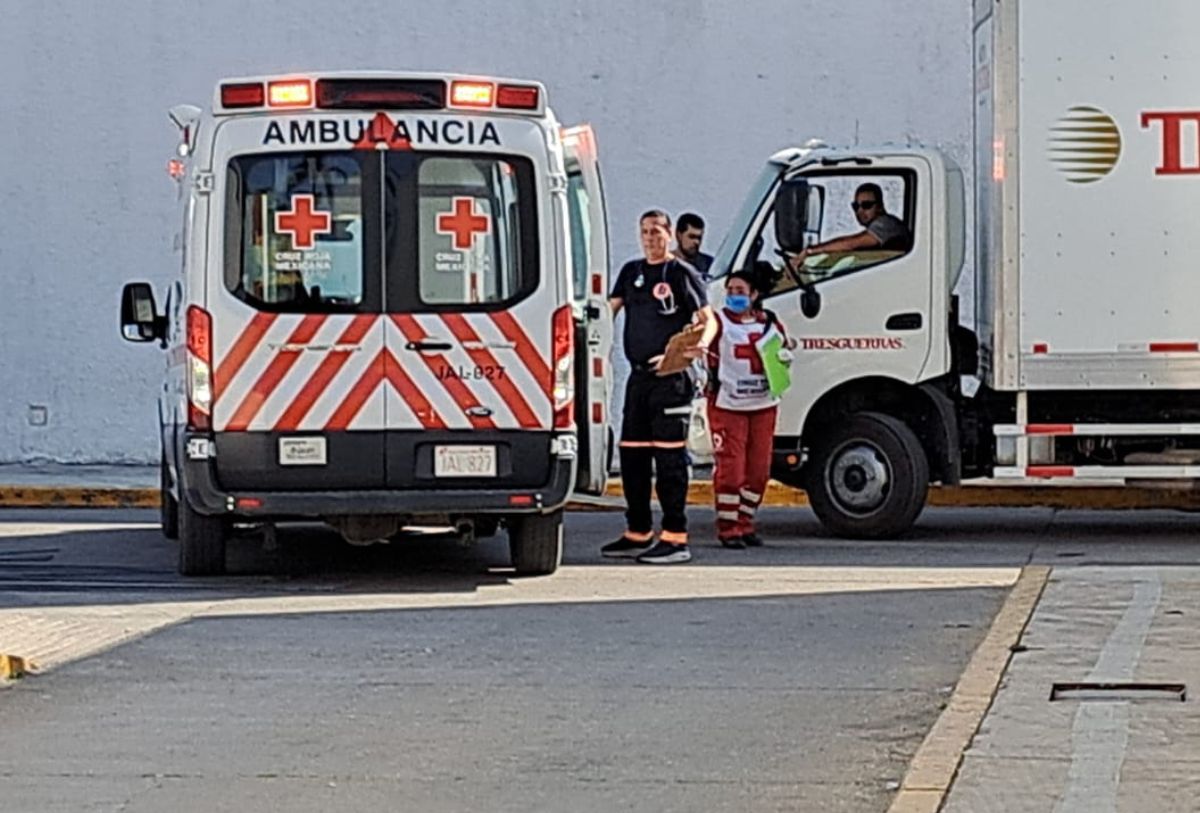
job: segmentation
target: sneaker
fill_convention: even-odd
[[[659,541],[654,547],[638,556],[637,562],[647,564],[665,564],[684,563],[690,561],[692,557],[688,545],[684,544],[673,544]]]
[[[733,537],[721,538],[719,540],[722,546],[728,549],[745,549],[746,546],[742,537],[734,536]]]
[[[751,533],[744,534],[741,539],[746,547],[762,547],[764,543],[761,537],[755,532],[749,532]]]
[[[624,536],[613,542],[605,545],[601,549],[601,556],[608,558],[636,558],[641,554],[651,550],[652,546],[652,539],[643,543],[634,541]]]

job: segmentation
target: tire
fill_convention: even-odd
[[[518,576],[548,575],[555,572],[562,560],[563,546],[563,512],[559,510],[547,515],[525,515],[509,519],[508,526],[510,553],[513,566]]]
[[[832,429],[816,449],[806,486],[812,508],[825,528],[840,537],[856,539],[893,539],[909,530],[925,506],[929,481],[929,468],[926,455],[917,437],[907,425],[894,417],[879,413],[864,412],[854,414],[843,424]]]
[[[186,576],[221,575],[225,570],[225,557],[227,522],[223,517],[203,515],[195,511],[185,497],[179,501],[179,573]]]
[[[167,539],[174,540],[179,539],[179,506],[171,491],[170,473],[165,458],[160,463],[160,522],[163,536]]]

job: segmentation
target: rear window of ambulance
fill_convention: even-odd
[[[386,160],[385,223],[389,310],[492,309],[503,307],[529,294],[538,284],[538,234],[534,168],[527,159],[509,156],[389,153]]]
[[[356,307],[363,302],[365,289],[363,176],[362,157],[353,153],[255,155],[232,159],[229,169],[230,184],[225,277],[227,288],[244,301],[261,308],[295,311],[317,311]]]

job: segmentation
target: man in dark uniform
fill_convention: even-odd
[[[695,385],[687,371],[659,377],[656,370],[671,337],[695,321],[706,327],[700,344],[706,347],[716,329],[699,271],[670,254],[671,221],[663,211],[651,210],[640,218],[640,238],[645,257],[624,264],[609,296],[614,314],[625,309],[624,349],[632,370],[626,388],[620,446],[621,471],[627,507],[627,530],[620,539],[601,548],[603,557],[634,558],[643,563],[662,564],[689,562],[686,510],[688,483],[687,439]],[[652,475],[663,512],[660,540],[654,545],[651,505]]]
[[[679,216],[676,228],[676,257],[694,267],[704,280],[708,281],[710,270],[714,257],[701,251],[706,226],[702,217],[692,212],[687,212]]]

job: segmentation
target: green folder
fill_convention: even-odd
[[[768,384],[770,394],[772,398],[779,398],[791,386],[791,373],[789,365],[779,360],[779,351],[784,348],[784,339],[778,330],[771,330],[756,342],[756,348],[762,360]]]

